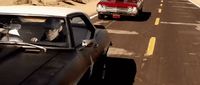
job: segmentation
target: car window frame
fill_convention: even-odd
[[[68,30],[70,33],[69,32],[70,36],[69,36],[71,40],[71,44],[72,48],[76,48],[75,44],[75,40],[73,34],[72,27],[71,29],[70,19],[74,17],[81,17],[85,23],[85,25],[86,23],[88,27],[87,28],[91,33],[90,38],[88,39],[93,39],[94,37],[95,29],[94,25],[93,25],[88,17],[88,16],[83,13],[78,13],[80,12],[76,13],[73,13],[68,15],[67,18],[67,22],[69,30]]]
[[[61,17],[53,16],[44,16],[46,17],[42,16],[29,16],[32,17],[36,17],[40,18],[38,17],[45,18],[53,18],[51,17],[56,18],[58,18],[63,20],[64,22],[62,24],[64,31],[62,32],[66,32],[66,33],[65,37],[66,35],[65,42],[61,42],[65,44],[65,46],[59,46],[62,47],[67,48],[71,48],[70,43],[70,38],[69,40],[67,36],[69,35],[67,29],[68,29],[67,25],[66,21],[67,22],[65,18]],[[30,22],[23,22],[26,23],[32,23]],[[57,43],[55,42],[48,42],[51,43]],[[21,16],[22,17],[27,17],[25,16]],[[52,46],[52,48],[53,48],[53,47]],[[19,16],[19,17],[20,17],[20,16]]]

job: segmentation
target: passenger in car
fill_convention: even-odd
[[[44,41],[59,42],[65,42],[65,40],[66,36],[64,35],[62,31],[63,29],[62,24],[59,19],[51,18],[46,20],[47,28],[48,29],[41,38],[40,41]],[[32,38],[31,40],[32,42],[36,42],[39,40],[36,38]]]
[[[49,27],[48,31],[46,32],[44,36],[42,36],[41,40],[45,40],[55,42],[64,42],[65,40],[65,36],[62,31],[63,29],[62,24],[59,19],[50,18],[52,19],[48,19],[46,22],[48,26],[46,27]]]

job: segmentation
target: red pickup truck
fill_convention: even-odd
[[[143,6],[143,0],[100,0],[100,2],[98,2],[97,6],[98,18],[101,19],[105,17],[103,16],[107,16],[111,15],[114,18],[120,18],[120,16],[135,16],[140,13],[142,12]]]

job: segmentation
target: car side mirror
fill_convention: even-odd
[[[82,46],[85,47],[93,47],[91,46],[97,47],[99,45],[92,39],[87,39],[82,41]]]

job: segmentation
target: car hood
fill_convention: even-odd
[[[135,3],[130,3],[116,2],[100,2],[97,4],[99,4],[109,7],[119,7],[124,8],[133,7],[137,7],[136,1]]]
[[[25,52],[23,49],[15,47],[10,47],[0,46],[0,80],[0,84],[3,85],[18,85],[23,83],[21,82],[23,82],[37,71],[48,62],[54,58],[54,57],[58,55],[58,52],[54,51],[49,51],[45,53],[46,52]]]

